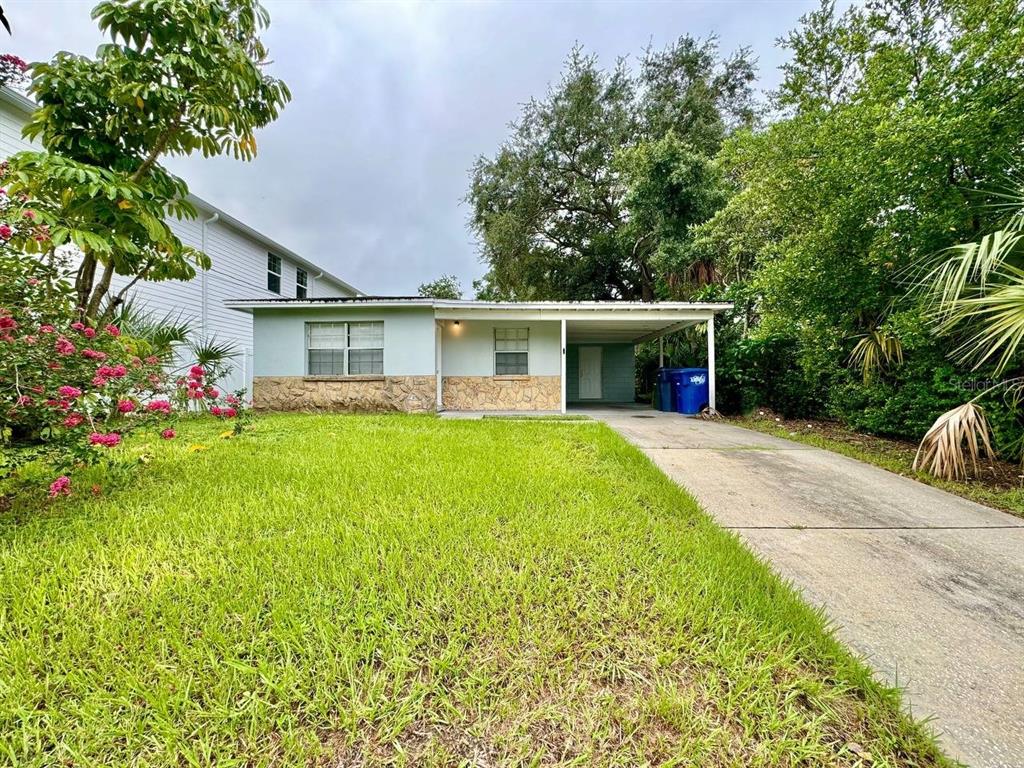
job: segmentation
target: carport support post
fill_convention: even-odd
[[[715,376],[715,350],[714,327],[714,315],[712,314],[707,321],[707,341],[708,363],[708,403],[711,411],[715,411],[716,407]]]
[[[664,368],[664,337],[659,335],[659,351],[658,362],[659,368]]]
[[[560,381],[561,393],[560,397],[561,407],[561,413],[565,414],[567,410],[566,393],[567,393],[566,370],[567,336],[566,318],[561,319],[561,349],[560,372]]]

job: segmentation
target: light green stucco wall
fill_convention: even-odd
[[[474,320],[460,320],[458,327],[450,320],[442,321],[442,374],[448,376],[494,376],[494,329],[498,327],[529,328],[529,376],[558,376],[561,371],[561,321],[490,321]]]
[[[384,376],[422,376],[435,374],[435,323],[432,308],[396,308],[392,309],[345,307],[331,308],[302,310],[290,309],[258,309],[254,311],[254,376],[302,376],[306,374],[306,354],[305,323],[312,322],[384,321]]]
[[[635,402],[634,344],[626,343],[597,343],[577,344],[569,343],[567,347],[566,362],[566,398],[568,402]],[[602,398],[598,400],[579,400],[579,346],[597,346],[602,348]]]

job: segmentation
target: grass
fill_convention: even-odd
[[[601,423],[297,415],[265,417],[241,438],[218,440],[223,425],[199,422],[181,427],[178,441],[125,449],[154,453],[131,487],[95,498],[86,495],[36,508],[23,502],[0,523],[0,761],[19,766],[510,765],[639,766],[946,766],[926,731],[900,713],[898,693],[882,686],[831,636],[822,619],[636,450]]]
[[[979,460],[979,476],[965,481],[947,481],[913,468],[916,446],[907,442],[856,433],[832,422],[778,419],[772,415],[729,418],[731,422],[741,426],[835,452],[868,463],[974,501],[1024,517],[1024,472],[1020,465],[998,460]]]

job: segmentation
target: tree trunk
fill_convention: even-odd
[[[84,316],[90,320],[95,320],[100,308],[103,299],[108,293],[114,272],[113,261],[106,263],[103,274],[98,284],[93,288],[93,292],[85,308]]]
[[[93,288],[95,276],[96,260],[90,251],[85,251],[81,264],[76,275],[75,288],[77,299],[77,309],[80,315],[84,316]]]

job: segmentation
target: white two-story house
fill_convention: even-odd
[[[344,281],[198,197],[189,196],[199,213],[198,219],[187,221],[169,220],[169,224],[183,243],[205,252],[211,258],[211,269],[201,272],[192,281],[139,282],[133,292],[134,302],[157,316],[178,315],[187,319],[200,337],[234,344],[237,351],[230,377],[222,383],[226,390],[252,389],[253,320],[251,316],[227,309],[224,302],[238,297],[269,298],[310,298],[359,296],[360,292]],[[41,148],[39,144],[22,138],[22,129],[36,106],[31,100],[9,88],[0,88],[0,159],[21,151]]]

